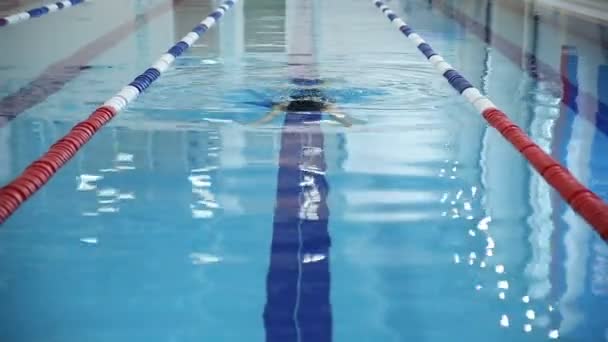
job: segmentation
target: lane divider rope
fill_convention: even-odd
[[[62,138],[52,145],[42,157],[32,163],[15,179],[0,189],[0,225],[16,211],[18,207],[49,181],[52,176],[73,157],[80,148],[91,139],[96,132],[120,112],[146,89],[186,50],[219,20],[238,0],[227,0],[196,26],[185,36],[164,54],[149,68],[93,112],[87,119],[77,124]]]
[[[480,91],[471,85],[466,79],[438,54],[434,51],[430,45],[380,0],[372,0],[375,6],[408,38],[414,43],[419,50],[442,76],[447,79],[450,85],[471,103],[493,127],[521,153],[540,174],[561,196],[572,208],[576,212],[588,222],[604,240],[608,240],[608,205],[598,196],[578,181],[569,171],[541,149],[524,131],[510,120],[505,113],[499,109],[486,97],[482,95]]]
[[[0,18],[0,27],[19,23],[34,18],[38,17],[64,9],[75,6],[82,3],[86,2],[91,0],[65,0],[29,10],[17,13],[4,17]]]

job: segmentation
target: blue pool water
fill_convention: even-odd
[[[149,89],[101,131],[54,178],[0,228],[0,341],[359,341],[608,341],[608,246],[556,196],[525,160],[458,95],[394,26],[368,1],[243,1],[236,6]],[[604,199],[608,200],[608,165],[604,156],[608,143],[608,48],[605,24],[540,5],[533,7],[495,0],[465,1],[392,0],[386,3],[466,77],[497,104],[538,143]],[[212,1],[130,1],[98,1],[0,30],[0,46],[11,46],[0,60],[0,102],[28,86],[27,97],[18,97],[19,113],[3,105],[0,120],[0,184],[8,183],[74,125],[137,76],[219,4]],[[294,88],[290,52],[309,49],[308,71],[326,81],[322,87],[356,123],[346,128],[325,114],[282,114],[260,126],[249,125],[269,112],[263,105],[285,99]],[[64,39],[56,40],[50,28],[62,31]]]

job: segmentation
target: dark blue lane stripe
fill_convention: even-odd
[[[264,320],[267,342],[329,342],[332,337],[332,317],[330,299],[330,283],[329,260],[330,238],[328,230],[329,210],[326,201],[328,190],[328,184],[324,174],[326,168],[323,149],[324,141],[320,125],[321,113],[310,114],[294,113],[286,113],[281,139],[276,204],[274,216],[270,263],[267,279],[267,301],[264,312]]]
[[[578,340],[597,340],[608,339],[608,318],[605,314],[605,309],[608,305],[608,296],[605,292],[608,288],[608,280],[606,271],[608,264],[608,251],[599,236],[594,235],[589,242],[591,252],[587,258],[585,283],[589,284],[588,289],[579,300],[584,311],[585,316],[593,319],[586,319],[580,324],[572,335],[581,336]],[[608,160],[604,157],[608,148],[608,139],[595,132],[591,149],[592,157],[590,161],[590,189],[604,200],[608,199]],[[605,120],[608,116],[608,65],[599,65],[598,70],[597,92],[598,96],[598,112],[596,116],[597,120]]]
[[[602,65],[598,68],[598,112],[596,116],[596,125],[599,127],[608,127],[608,64]]]
[[[590,251],[582,268],[585,275],[583,280],[586,287],[577,300],[581,315],[592,319],[585,319],[574,329],[568,332],[566,338],[578,341],[601,341],[605,335],[608,324],[608,319],[602,315],[608,303],[608,297],[601,294],[601,289],[607,285],[603,280],[606,256],[605,244],[599,236],[594,235],[582,246]],[[568,146],[577,143],[572,140],[573,123],[578,114],[579,78],[579,57],[575,48],[564,45],[562,54],[561,71],[562,91],[563,95],[560,107],[560,115],[555,123],[554,142],[552,142],[553,156],[564,163],[568,154]],[[561,261],[567,258],[567,233],[572,229],[565,219],[568,207],[558,194],[552,193],[552,220],[555,227],[551,237],[552,262],[550,266],[551,297],[558,299],[564,296],[568,285],[566,277],[568,272]],[[591,149],[591,158],[588,165],[590,173],[589,189],[604,199],[608,198],[608,160],[602,158],[608,146],[606,137],[597,131],[593,133]],[[597,119],[608,116],[608,84],[608,65],[599,65],[598,70],[598,81],[597,85],[598,103]],[[549,314],[551,326],[560,326],[565,318],[556,310]],[[596,293],[593,289],[600,289]]]
[[[572,47],[562,46],[561,65],[561,73],[562,97],[560,105],[560,113],[554,124],[552,135],[551,150],[551,156],[565,165],[568,152],[568,145],[571,141],[573,124],[578,111],[577,99],[579,95],[578,86],[578,56]],[[564,213],[568,210],[568,206],[556,191],[551,191],[552,212],[551,217],[554,227],[551,238],[551,245],[552,257],[550,278],[551,282],[551,293],[553,298],[558,298],[565,290],[566,280],[561,268],[560,261],[566,258],[564,252],[566,248],[565,244],[568,225],[564,218]],[[561,320],[561,314],[553,313],[550,317],[552,323],[560,325]]]

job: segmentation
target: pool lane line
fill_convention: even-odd
[[[551,148],[552,156],[558,160],[567,161],[568,143],[572,139],[575,117],[578,107],[576,100],[578,96],[578,71],[579,57],[576,49],[571,46],[563,46],[560,58],[560,65],[562,96],[559,106],[560,113],[553,126]],[[554,228],[549,239],[550,247],[549,279],[551,283],[551,298],[557,299],[567,283],[560,263],[568,257],[564,254],[567,234],[569,228],[566,219],[567,206],[556,193],[552,191],[550,195],[551,207],[551,219]],[[560,317],[551,318],[559,321]]]
[[[327,200],[330,186],[326,174],[327,166],[325,158],[324,135],[321,124],[324,113],[311,107],[309,111],[303,112],[286,110],[280,135],[280,147],[278,159],[277,185],[269,263],[266,284],[266,300],[263,315],[266,342],[330,342],[332,338],[333,322],[332,318],[330,258],[331,239],[329,229],[330,208]],[[291,89],[290,96],[318,93],[323,82],[317,69],[315,31],[320,26],[316,23],[315,6],[316,2],[312,0],[286,0],[286,20],[287,76]]]
[[[91,0],[66,0],[58,2],[49,4],[39,7],[0,18],[0,27],[12,25],[26,21],[30,19],[39,17],[68,8],[75,6],[82,3],[90,1]]]
[[[331,240],[328,228],[329,212],[327,201],[329,186],[325,176],[326,166],[324,154],[324,137],[320,123],[323,114],[319,112],[302,113],[296,112],[286,112],[281,135],[277,184],[276,204],[274,213],[270,260],[267,277],[266,288],[267,299],[263,315],[267,342],[302,341],[329,342],[332,338],[332,312],[330,300],[330,290],[331,286],[329,269]]]
[[[32,163],[15,179],[0,189],[0,224],[6,221],[18,208],[24,202],[49,181],[52,176],[75,155],[78,150],[91,139],[95,133],[134,100],[146,89],[186,50],[219,20],[238,0],[227,0],[196,26],[184,37],[164,54],[149,68],[93,112],[87,119],[75,125],[64,137],[60,139],[40,158]]]
[[[493,31],[489,25],[482,24],[458,9],[449,5],[443,0],[435,0],[432,4],[433,7],[438,9],[447,17],[453,20],[461,26],[468,32],[473,34],[499,51],[506,57],[528,74],[531,78],[558,83],[561,77],[560,72],[550,65],[544,62],[532,52],[526,52],[520,47],[501,35]],[[608,117],[601,115],[596,115],[590,111],[579,111],[572,107],[569,107],[578,115],[597,127],[603,133],[608,136]],[[588,92],[581,91],[578,96],[578,102],[582,108],[590,108],[598,102],[598,97]],[[521,64],[523,58],[534,63],[534,69],[529,66],[525,67]]]
[[[569,171],[532,141],[521,128],[514,123],[486,97],[481,94],[479,90],[474,87],[438,54],[434,51],[430,45],[380,0],[372,0],[373,4],[408,38],[415,44],[418,49],[444,78],[448,81],[450,85],[472,104],[493,127],[520,152],[540,174],[562,197],[572,208],[576,212],[586,220],[604,240],[608,240],[608,205],[590,190],[579,182]]]
[[[69,82],[77,77],[87,68],[82,68],[92,60],[124,40],[131,34],[161,15],[166,13],[184,0],[174,0],[174,2],[166,1],[148,10],[142,14],[136,15],[134,19],[127,21],[101,36],[93,40],[80,48],[71,55],[50,65],[35,79],[12,94],[0,99],[0,129],[11,120],[30,108],[43,102],[50,96],[59,91]]]

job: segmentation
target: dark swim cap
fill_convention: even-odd
[[[290,94],[289,98],[296,101],[303,100],[315,101],[320,102],[332,102],[332,100],[325,95],[323,91],[317,88],[299,88],[301,89],[296,89]]]
[[[319,79],[299,78],[292,78],[291,81],[294,84],[300,86],[317,86],[325,83],[323,80]]]
[[[326,104],[322,102],[314,100],[296,100],[289,102],[287,106],[286,111],[291,112],[320,112],[324,110]]]

